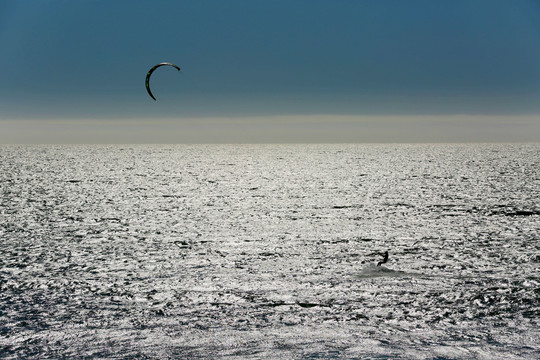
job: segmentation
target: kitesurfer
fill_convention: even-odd
[[[389,253],[387,250],[383,255],[382,253],[383,259],[384,260],[382,260],[376,264],[378,265],[376,266],[381,266],[381,265],[386,263],[388,261]]]

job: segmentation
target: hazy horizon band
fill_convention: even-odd
[[[270,116],[208,117],[106,119],[0,119],[0,144],[113,143],[312,143],[372,143],[487,142],[540,142],[540,115],[341,115],[278,115]]]

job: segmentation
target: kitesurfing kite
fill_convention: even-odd
[[[159,67],[166,65],[176,68],[179,72],[181,68],[174,64],[166,62],[162,62],[152,67],[148,72],[146,76],[146,82],[145,80],[146,89],[149,95],[156,101],[156,99],[151,92],[149,84],[150,78],[155,69],[157,69]]]

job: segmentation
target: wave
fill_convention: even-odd
[[[388,277],[398,277],[414,275],[403,271],[394,270],[383,266],[378,266],[375,264],[370,264],[363,268],[355,277],[363,279],[369,278]]]

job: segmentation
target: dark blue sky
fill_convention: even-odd
[[[259,1],[255,0],[229,1],[210,0],[188,1],[0,1],[0,66],[3,70],[0,86],[0,120],[65,118],[103,119],[261,116],[329,114],[360,115],[535,115],[540,113],[540,0],[471,0]],[[144,90],[144,78],[150,66],[163,61],[174,62],[182,68],[181,74],[170,68],[159,68],[152,80],[152,89],[159,101],[153,102]]]

